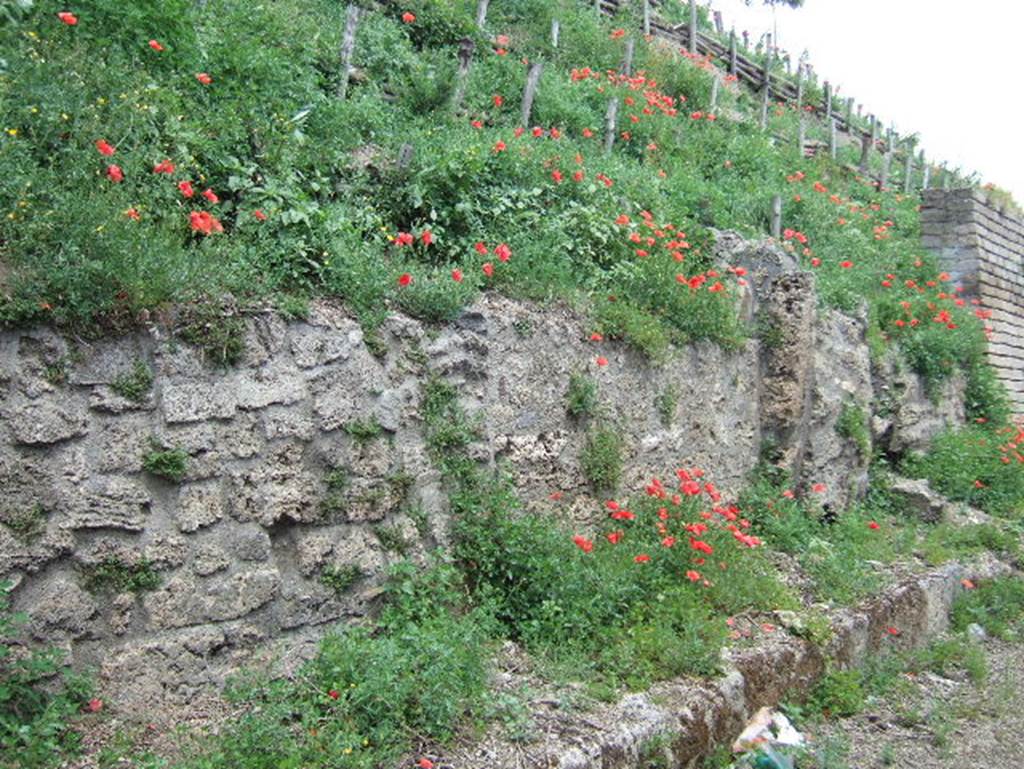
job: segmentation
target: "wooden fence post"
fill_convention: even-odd
[[[697,38],[698,32],[697,28],[698,17],[696,0],[689,0],[689,28],[688,51],[692,54],[696,53],[697,49]]]
[[[551,24],[551,42],[553,48],[557,49],[559,45],[560,35],[560,20],[554,19]]]
[[[360,8],[354,4],[348,4],[346,11],[346,23],[340,53],[340,80],[338,88],[338,99],[345,100],[349,83],[351,63],[356,41],[356,32],[360,15]]]
[[[729,60],[729,74],[736,76],[738,69],[738,62],[737,39],[735,31],[730,31]]]
[[[806,132],[803,106],[804,84],[803,77],[804,71],[803,62],[799,62],[796,75],[797,79],[797,86],[796,107],[798,115],[798,129],[797,142],[799,155],[803,158]]]
[[[458,53],[459,65],[456,76],[456,84],[452,100],[452,110],[455,114],[461,109],[468,81],[469,72],[475,47],[475,43],[472,38],[466,37],[460,41]]]
[[[824,108],[826,121],[831,117],[832,99],[832,91],[829,81],[825,81],[824,86],[823,108]]]
[[[724,26],[723,17],[721,11],[716,10],[713,14],[714,22],[716,31],[719,36],[724,36]]]
[[[643,34],[648,37],[651,33],[651,13],[650,0],[643,0]]]
[[[717,105],[720,83],[719,77],[714,75],[712,81],[709,110],[714,113]]]
[[[767,126],[769,105],[771,97],[771,79],[772,53],[770,48],[764,67],[760,126],[761,130],[766,130]]]
[[[611,152],[616,138],[619,101],[617,96],[610,99],[606,113],[605,122],[604,153],[608,156]],[[632,65],[635,46],[635,42],[631,37],[627,42],[623,61],[619,72],[627,78],[632,75]]]
[[[904,167],[903,190],[903,194],[909,194],[912,187],[913,164],[914,156],[914,145],[913,140],[909,140],[905,150],[906,154]]]
[[[929,189],[929,185],[931,180],[931,164],[923,163],[924,170],[921,189],[925,190]],[[921,161],[923,162],[923,156]]]
[[[491,0],[478,0],[476,16],[476,26],[482,30],[486,24],[489,2]]]
[[[874,145],[874,117],[872,114],[871,119],[871,128],[870,132],[865,132],[860,143],[860,172],[861,176],[866,176],[871,167],[871,149]]]
[[[780,195],[773,195],[771,202],[771,219],[770,228],[771,236],[776,239],[780,239],[782,232],[782,199]]]
[[[522,110],[521,115],[522,121],[522,125],[527,128],[530,126],[530,119],[534,100],[543,68],[543,61],[537,61],[530,64],[522,102]]]
[[[837,159],[837,121],[834,116],[829,118],[830,131],[829,136],[829,150],[830,156],[833,161]]]
[[[848,97],[846,101],[845,117],[845,121],[847,129],[847,132],[849,132],[852,126],[852,112],[854,100],[853,97]]]
[[[878,187],[880,191],[885,189],[888,185],[891,168],[891,164],[893,153],[893,130],[890,128],[887,135],[887,144],[885,153],[883,157],[883,165]]]

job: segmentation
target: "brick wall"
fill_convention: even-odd
[[[967,296],[979,298],[985,308],[991,310],[989,358],[1010,393],[1017,415],[1024,414],[1024,217],[990,204],[983,190],[964,189],[948,191],[925,190],[921,214],[923,245],[937,253],[943,266],[957,282],[963,285]]]

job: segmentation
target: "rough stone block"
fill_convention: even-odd
[[[211,419],[229,419],[234,415],[236,407],[236,394],[231,388],[225,387],[223,382],[176,381],[163,384],[162,404],[166,422],[170,424],[196,422]]]

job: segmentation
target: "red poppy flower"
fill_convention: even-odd
[[[335,700],[339,699],[340,695],[340,694],[337,690],[331,689],[327,693],[330,698]]]
[[[397,280],[399,286],[404,287],[409,285],[412,281],[412,276],[408,273],[404,273],[399,276],[398,281]]]
[[[482,264],[482,270],[487,277],[489,278],[493,277],[494,269],[493,264],[489,262]]]
[[[124,177],[122,170],[117,164],[109,164],[106,170],[106,174],[109,180],[115,183],[119,183],[123,181]]]
[[[408,11],[403,14],[401,18],[404,23],[409,24],[416,22],[416,15]]]
[[[593,549],[593,542],[579,535],[573,537],[574,543],[585,553],[590,553]]]
[[[647,554],[640,554],[634,557],[634,562],[639,563],[645,563],[651,560],[650,556]]]
[[[606,539],[613,545],[618,544],[621,539],[623,535],[623,531],[616,531],[610,533],[606,535]]]
[[[624,29],[620,28],[613,30],[609,37],[612,39],[618,39],[623,37],[626,33]]]
[[[510,39],[508,35],[500,34],[496,36],[495,41],[498,45],[502,46],[506,46],[510,44]]]
[[[253,215],[258,221],[266,221],[267,217],[265,213],[258,209],[254,210]]]
[[[117,150],[104,139],[99,139],[94,144],[101,155],[109,157],[114,155]]]
[[[189,181],[182,181],[178,183],[177,187],[181,193],[185,198],[191,198],[194,194],[194,190],[192,186]]]
[[[203,85],[208,85],[212,83],[212,77],[208,73],[202,72],[195,75],[196,79]]]
[[[420,239],[422,243],[426,246],[430,246],[433,242],[434,238],[432,233],[429,229],[423,231],[420,235]]]
[[[501,262],[508,262],[512,254],[511,250],[507,244],[501,243],[494,249],[494,253]]]
[[[168,158],[156,164],[153,168],[153,173],[173,174],[175,170],[175,166]]]
[[[202,196],[210,202],[216,204],[220,202],[219,197],[209,188],[208,188],[202,192]]]
[[[190,225],[193,231],[199,232],[205,235],[209,235],[215,232],[219,233],[223,233],[223,227],[219,221],[207,211],[195,211],[190,213]]]
[[[971,590],[976,588],[975,583],[971,580],[967,578],[962,578],[960,584],[966,589]]]
[[[73,13],[69,12],[60,12],[56,14],[60,21],[67,25],[72,26],[76,25],[78,23],[78,19]]]
[[[101,711],[104,704],[102,700],[97,698],[92,698],[94,699],[90,699],[86,706],[87,711],[95,713]]]
[[[157,52],[162,52],[164,49],[162,45],[155,39],[151,39],[148,43],[150,48]]]
[[[140,221],[140,215],[137,209],[133,208],[129,208],[124,212],[126,217],[135,221]]]
[[[890,635],[894,636],[898,636],[902,633],[897,627],[890,626],[886,628],[886,632]]]
[[[596,364],[599,366],[605,366],[608,364],[608,360],[604,357],[600,356],[596,358]]]
[[[493,95],[492,100],[494,106],[499,108],[503,105],[504,101],[502,95]]]
[[[878,530],[881,528],[879,523],[875,521],[871,521],[867,524],[869,529],[874,530]]]
[[[594,134],[592,130],[588,128],[584,128],[582,132],[583,137],[586,138],[592,138]]]
[[[453,281],[461,283],[463,279],[463,274],[460,269],[457,268],[452,270],[451,274]]]
[[[694,570],[686,570],[685,576],[692,582],[696,582],[700,581],[701,577],[700,573]]]
[[[598,342],[603,341],[603,337],[600,333],[594,332],[589,337],[590,341]]]
[[[852,261],[848,260],[845,260],[840,263],[841,267],[845,269],[851,268],[853,265]]]
[[[474,248],[478,254],[483,255],[487,255],[489,252],[489,250],[485,243],[481,242],[476,242]]]
[[[412,234],[404,232],[399,232],[396,237],[395,240],[396,245],[400,246],[408,246],[413,244],[414,240]]]
[[[580,170],[576,170],[573,175],[573,180],[578,183],[579,183],[585,180],[585,173]]]
[[[818,482],[820,483],[815,483],[812,487],[812,491],[816,493],[824,493],[827,489],[826,484]]]
[[[501,140],[498,140],[493,147],[493,152],[498,153],[505,151],[508,148],[505,142]]]
[[[435,763],[424,757],[417,762],[417,766],[421,769],[433,769]]]
[[[563,180],[563,175],[561,171],[557,169],[552,171],[551,176],[553,180],[556,184],[561,184]]]

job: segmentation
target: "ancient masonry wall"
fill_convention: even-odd
[[[825,500],[841,508],[867,481],[867,458],[834,428],[846,404],[859,405],[878,442],[896,451],[922,447],[940,429],[963,421],[962,394],[951,381],[938,407],[925,397],[921,383],[895,366],[872,365],[865,340],[865,318],[818,312],[812,279],[773,246],[722,237],[722,263],[748,265],[753,290],[740,299],[747,321],[757,313],[779,324],[786,344],[768,347],[753,339],[734,351],[703,343],[675,350],[668,360],[653,364],[619,341],[592,342],[588,319],[563,307],[540,307],[487,294],[453,323],[435,328],[401,315],[390,317],[371,346],[357,323],[339,307],[318,303],[306,321],[287,321],[271,313],[248,316],[244,359],[234,367],[216,368],[158,324],[124,337],[85,342],[42,328],[0,333],[0,582],[9,584],[14,608],[29,615],[26,640],[65,645],[76,665],[96,669],[108,697],[145,707],[158,702],[187,702],[254,658],[272,652],[285,667],[302,658],[331,624],[360,616],[372,608],[385,567],[405,556],[421,560],[448,535],[445,484],[426,451],[420,403],[426,383],[438,376],[456,387],[463,405],[478,421],[479,437],[470,450],[481,463],[505,467],[528,509],[562,518],[573,531],[591,534],[604,520],[604,496],[591,490],[581,469],[581,452],[597,418],[624,438],[624,474],[616,498],[635,493],[654,475],[668,479],[679,466],[700,466],[728,496],[741,488],[767,442],[777,447],[798,488],[826,483]],[[600,417],[574,419],[566,412],[566,391],[573,372],[588,374],[597,385]],[[186,460],[179,481],[159,476],[153,454],[172,450]],[[143,364],[153,379],[125,398],[124,380]]]
[[[930,190],[925,192],[921,214],[923,245],[938,253],[941,263],[954,279],[963,285],[967,296],[980,299],[983,307],[991,312],[989,323],[992,328],[987,356],[1010,393],[1016,414],[1024,415],[1024,219],[1020,215],[1003,210],[990,203],[983,190],[965,189],[952,191]]]

